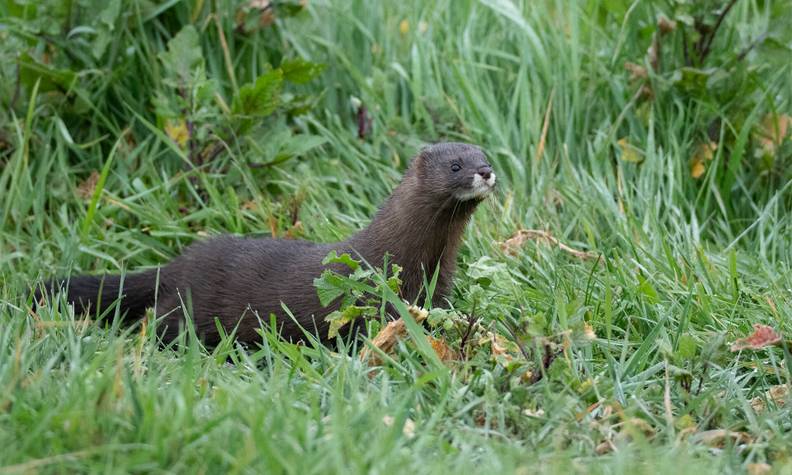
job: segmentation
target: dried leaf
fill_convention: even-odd
[[[771,401],[778,407],[783,407],[789,394],[789,388],[786,384],[772,386],[765,394],[764,397],[760,396],[754,397],[749,403],[756,413],[762,412],[766,409],[766,405],[765,401]]]
[[[630,74],[630,81],[648,79],[648,73],[645,67],[631,62],[625,62],[624,67]]]
[[[94,193],[100,177],[100,173],[96,171],[92,171],[89,177],[79,184],[76,189],[76,193],[80,198],[85,199],[91,199]]]
[[[552,109],[554,89],[549,96],[548,103],[543,122],[543,125],[539,142],[536,150],[535,157],[535,161],[539,161],[543,155],[544,151],[551,113]]]
[[[703,175],[706,170],[706,168],[703,162],[697,161],[692,163],[691,168],[691,175],[694,179],[698,179],[699,178]]]
[[[736,340],[731,347],[731,351],[734,352],[749,349],[756,350],[764,348],[768,346],[775,345],[781,341],[781,335],[776,332],[773,328],[762,324],[753,324],[754,331],[750,336]]]
[[[390,322],[384,327],[379,332],[372,341],[372,345],[386,354],[391,352],[399,340],[407,335],[406,323],[401,319]],[[368,362],[370,366],[382,365],[382,361],[376,352],[368,347],[364,347],[360,353],[360,359]]]
[[[658,19],[657,26],[662,35],[667,34],[675,30],[677,25],[676,21],[668,19],[666,16],[662,15]]]
[[[415,422],[409,418],[407,418],[404,423],[402,427],[402,433],[406,438],[411,439],[415,437]],[[388,427],[392,427],[395,421],[394,417],[385,415],[382,420],[384,425]]]
[[[648,61],[653,71],[658,72],[660,67],[661,44],[659,40],[659,35],[655,32],[652,37],[652,42],[646,53]]]
[[[597,336],[591,325],[587,322],[585,322],[584,324],[584,328],[583,335],[584,333],[584,338],[589,341],[593,341],[597,339]]]
[[[746,466],[747,473],[750,475],[763,475],[771,473],[772,468],[770,464],[764,463],[751,463]]]
[[[767,114],[757,128],[755,134],[761,149],[765,155],[774,156],[777,150],[792,131],[792,116],[784,115]]]
[[[596,446],[595,453],[598,455],[604,455],[614,451],[615,447],[613,443],[609,440],[606,440]]]
[[[529,417],[540,418],[544,416],[546,412],[542,409],[532,410],[528,409],[524,409],[522,412],[525,416]]]
[[[181,148],[185,148],[186,145],[189,138],[189,133],[184,119],[180,119],[177,121],[168,120],[165,125],[165,131],[168,137],[176,143]]]
[[[641,157],[640,153],[637,148],[636,148],[628,142],[627,138],[622,138],[617,141],[617,143],[621,151],[621,159],[627,162],[634,163],[639,163],[643,161],[643,157]]]
[[[432,348],[438,356],[439,359],[443,362],[455,361],[459,359],[457,352],[449,346],[445,340],[440,338],[434,338],[430,336],[427,336],[427,340],[428,340]]]
[[[724,429],[715,429],[713,430],[703,431],[692,436],[691,438],[694,442],[698,442],[711,447],[724,447],[730,439],[733,444],[744,444],[752,442],[751,437],[746,432],[732,431]]]
[[[691,161],[691,176],[696,179],[701,177],[706,170],[706,162],[711,161],[718,146],[717,143],[711,141],[700,143],[695,148]]]
[[[580,259],[593,259],[598,257],[596,253],[591,252],[581,251],[572,248],[562,243],[549,232],[541,230],[534,230],[520,229],[510,238],[500,244],[501,251],[512,256],[516,255],[526,242],[530,240],[542,240]]]

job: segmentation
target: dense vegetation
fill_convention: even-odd
[[[378,472],[601,472],[617,473],[792,472],[791,336],[792,332],[792,4],[787,0],[556,1],[464,0],[369,2],[361,0],[287,1],[8,0],[0,8],[0,472]],[[282,342],[264,326],[261,347],[241,348],[229,337],[217,349],[203,349],[190,333],[176,347],[159,346],[151,322],[124,328],[116,315],[75,315],[61,299],[33,312],[27,286],[47,276],[156,266],[196,239],[222,232],[332,241],[361,228],[398,180],[410,157],[422,144],[441,140],[473,141],[487,150],[500,181],[498,193],[479,208],[467,232],[450,310],[429,312],[430,330],[421,330],[406,313],[409,334],[372,369],[356,348],[343,351]],[[360,272],[356,283],[326,275],[320,285],[337,296],[366,286],[372,304],[395,300],[396,282],[380,272]],[[741,350],[731,344],[754,331],[754,323],[782,337]]]

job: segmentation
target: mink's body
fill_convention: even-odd
[[[457,252],[465,226],[476,206],[494,188],[495,176],[481,151],[476,146],[454,143],[443,143],[427,147],[413,160],[403,179],[377,213],[369,226],[343,242],[323,244],[297,240],[262,239],[221,236],[191,245],[182,254],[160,269],[128,274],[123,277],[120,306],[127,319],[140,319],[148,307],[155,306],[157,316],[163,317],[159,325],[164,340],[169,341],[177,336],[184,321],[183,303],[190,310],[197,334],[210,346],[220,341],[214,318],[219,319],[227,333],[235,329],[238,340],[249,343],[260,339],[258,316],[265,323],[269,323],[269,315],[274,313],[281,336],[296,341],[304,337],[300,326],[326,340],[328,325],[323,318],[338,307],[338,302],[323,308],[312,281],[327,267],[321,263],[330,251],[347,252],[376,266],[381,266],[386,252],[402,267],[402,298],[414,301],[421,293],[424,271],[431,276],[439,263],[438,284],[433,297],[435,305],[440,305],[450,289]],[[121,276],[77,276],[69,280],[68,299],[84,311],[106,308],[118,299]],[[283,303],[299,322],[299,326],[283,311]],[[347,270],[344,265],[332,265],[338,273]]]

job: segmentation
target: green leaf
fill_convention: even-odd
[[[350,270],[355,271],[360,267],[359,262],[352,258],[349,253],[344,253],[338,256],[337,251],[333,250],[323,259],[322,263],[325,265],[337,263],[343,264],[347,266]]]
[[[74,83],[77,77],[76,73],[67,69],[56,69],[49,65],[39,62],[27,53],[22,53],[19,57],[19,82],[31,90],[36,83],[40,80],[39,89],[40,92],[48,92],[58,90],[66,91],[70,89]]]
[[[324,64],[308,62],[303,59],[297,58],[298,59],[284,60],[278,68],[282,71],[284,80],[297,84],[304,84],[309,82],[318,76],[324,70],[325,66]]]
[[[334,311],[325,317],[325,321],[331,323],[328,332],[328,338],[334,338],[338,335],[338,331],[348,323],[360,317],[372,316],[376,314],[377,310],[375,307],[369,306],[361,306],[351,305],[340,311]]]
[[[186,82],[192,75],[194,70],[203,65],[203,58],[200,46],[198,34],[195,28],[190,24],[181,29],[179,33],[168,42],[168,51],[159,53],[159,57],[167,71],[181,80]]]
[[[291,137],[285,144],[273,159],[260,165],[261,166],[270,166],[278,164],[299,156],[303,155],[312,149],[320,146],[327,142],[327,138],[306,134]]]
[[[96,36],[94,39],[92,52],[95,58],[101,58],[104,54],[108,45],[112,40],[116,22],[121,10],[121,0],[109,0],[102,11],[98,15],[98,25],[96,25]]]
[[[678,350],[677,348],[676,356],[684,360],[688,361],[694,358],[696,354],[698,346],[695,339],[691,335],[687,334],[684,334],[680,336],[678,343]]]
[[[500,278],[505,278],[505,274],[507,270],[506,265],[495,261],[488,256],[483,256],[470,265],[468,269],[468,275],[483,287],[485,288],[489,287],[492,283]]]
[[[639,292],[643,294],[651,304],[655,304],[659,302],[659,297],[657,292],[648,280],[645,279],[642,275],[638,274],[638,278],[639,282],[638,288]]]
[[[314,285],[317,289],[317,293],[322,306],[326,306],[344,294],[343,278],[329,270],[325,270],[319,278],[315,278],[313,282]]]
[[[279,104],[283,78],[283,72],[279,69],[275,69],[258,77],[254,83],[249,83],[242,86],[234,99],[232,110],[234,114],[249,117],[266,117],[276,110]]]

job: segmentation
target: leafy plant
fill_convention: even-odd
[[[712,0],[702,1],[672,0],[663,7],[655,7],[656,24],[643,27],[642,38],[647,50],[645,56],[636,62],[626,62],[625,67],[636,85],[635,100],[653,103],[660,99],[670,99],[674,107],[685,107],[690,117],[701,115],[700,128],[691,130],[690,176],[699,180],[709,170],[727,204],[731,204],[731,191],[738,177],[754,176],[773,188],[781,187],[791,178],[792,154],[787,146],[790,96],[771,96],[761,78],[770,73],[776,81],[788,74],[789,60],[792,55],[792,34],[788,26],[792,20],[790,9],[781,2],[770,2],[765,5],[767,18],[765,29],[761,31],[742,30],[739,24],[729,21],[729,15],[738,4],[738,0]],[[623,158],[629,145],[622,144]]]

